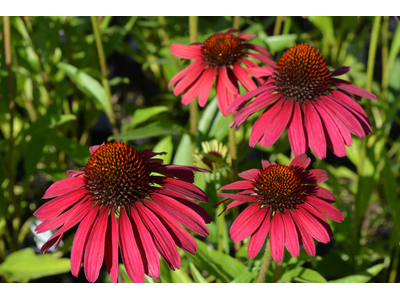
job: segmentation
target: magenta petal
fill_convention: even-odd
[[[267,147],[271,147],[275,143],[286,127],[292,115],[293,109],[293,101],[287,101],[279,110],[275,116],[268,124],[268,129],[264,131],[263,140],[263,146]]]
[[[123,206],[120,211],[120,215],[118,223],[119,238],[121,255],[128,277],[135,283],[144,283],[144,270],[142,261],[140,253],[132,229],[132,225],[125,211]]]
[[[299,244],[298,236],[295,224],[289,212],[285,211],[283,211],[281,216],[284,224],[285,234],[285,245],[287,249],[292,256],[293,257],[299,256],[300,251]]]
[[[325,135],[320,118],[312,103],[308,100],[307,105],[302,105],[305,110],[305,125],[307,139],[310,147],[313,152],[317,155],[320,160],[326,157],[326,144]]]
[[[314,208],[310,205],[306,205],[308,204],[304,205],[301,205],[301,207],[308,211],[309,214],[313,217],[315,221],[320,223],[325,229],[328,233],[331,238],[333,235],[333,233],[328,223],[320,213]]]
[[[197,245],[195,239],[187,231],[183,229],[175,219],[171,217],[154,204],[150,202],[146,201],[145,204],[160,220],[163,224],[173,239],[176,245],[182,249],[194,255],[196,254]]]
[[[252,34],[241,32],[243,33],[239,33],[237,36],[237,38],[242,39],[240,40],[246,41],[251,39],[257,36],[256,34]]]
[[[272,218],[270,234],[270,242],[272,257],[276,262],[282,262],[284,250],[285,235],[284,226],[282,219],[279,213],[277,211],[274,216]]]
[[[202,236],[206,237],[209,233],[204,221],[200,216],[188,207],[173,199],[164,195],[154,193],[150,194],[150,198],[154,203],[180,223],[188,228],[193,231]]]
[[[200,58],[202,57],[202,53],[199,47],[197,46],[190,46],[179,44],[171,44],[170,49],[170,50],[173,55],[183,59],[193,59]]]
[[[238,97],[230,104],[228,108],[227,107],[228,112],[231,112],[235,110],[243,104],[249,101],[254,97],[269,89],[273,89],[274,87],[269,85],[267,86],[265,85],[260,87],[245,94]]]
[[[260,209],[260,203],[254,203],[245,209],[236,219],[231,226],[229,234],[235,243],[244,239],[253,234],[256,230],[261,224],[264,219],[267,212],[267,208]]]
[[[104,141],[101,145],[97,145],[89,147],[89,151],[92,156],[96,150],[102,146],[105,145]]]
[[[113,207],[110,209],[110,213],[108,217],[108,224],[106,233],[105,256],[105,260],[107,269],[111,279],[115,283],[117,283],[118,275],[118,225],[116,220],[114,208]]]
[[[250,181],[244,180],[246,181],[240,181],[234,182],[230,184],[224,186],[219,189],[221,190],[228,190],[245,189],[250,189],[254,188],[253,183]]]
[[[307,203],[311,205],[324,216],[329,219],[333,220],[339,223],[343,221],[344,219],[343,215],[342,214],[337,208],[332,205],[327,203],[324,201],[317,198],[308,196],[306,199],[307,199]]]
[[[266,239],[269,230],[270,224],[270,215],[271,211],[269,209],[262,223],[256,232],[253,233],[250,239],[248,247],[248,256],[253,259],[259,252]]]
[[[187,67],[175,75],[171,80],[168,85],[168,87],[169,87],[180,80],[181,79],[185,76],[189,74],[194,70],[197,70],[195,69],[205,61],[201,60],[196,60]]]
[[[188,88],[197,81],[199,80],[201,83],[201,80],[205,66],[201,64],[201,65],[196,66],[191,72],[181,79],[175,86],[173,90],[174,95],[177,96],[181,93],[186,89]]]
[[[209,203],[207,196],[203,191],[194,185],[186,182],[171,178],[165,177],[159,177],[154,180],[155,183],[157,183],[162,186],[166,189],[174,191],[181,194],[182,196],[206,203]]]
[[[307,253],[311,256],[315,256],[316,253],[315,244],[313,239],[311,235],[308,231],[307,229],[302,222],[300,218],[295,211],[291,211],[290,214],[295,222],[296,226],[298,230],[298,235],[299,239]]]
[[[324,182],[328,180],[329,179],[328,176],[327,172],[325,170],[317,169],[312,169],[314,170],[305,171],[300,173],[300,175],[302,178],[303,183],[310,184],[316,184]]]
[[[352,66],[348,67],[345,66],[341,66],[331,73],[331,76],[339,76],[349,72],[352,68]]]
[[[234,200],[242,202],[252,202],[257,200],[258,199],[257,197],[241,195],[237,194],[221,193],[219,193],[218,196],[221,197],[227,197]]]
[[[144,224],[152,236],[155,245],[158,251],[171,270],[179,269],[181,263],[179,254],[174,241],[171,236],[162,224],[160,220],[146,207],[142,205],[137,203],[135,206]]]
[[[263,159],[262,161],[262,165],[263,169],[264,170],[270,166],[277,164],[274,162],[270,162]]]
[[[134,233],[138,246],[140,253],[141,251],[142,260],[144,264],[144,270],[147,275],[151,277],[160,277],[160,263],[157,250],[152,239],[151,235],[143,223],[137,211],[133,207],[129,207],[129,210],[132,223],[132,229]]]
[[[308,213],[308,211],[303,208],[302,209],[302,205],[298,205],[300,206],[296,209],[297,214],[301,219],[302,222],[307,229],[314,238],[320,242],[324,243],[328,243],[330,239],[328,234],[325,228]]]
[[[203,80],[196,80],[193,84],[186,89],[182,95],[181,102],[182,104],[186,105],[193,101],[197,96],[199,93],[200,88],[202,81]]]
[[[306,153],[308,146],[306,137],[305,132],[304,123],[301,106],[298,102],[295,102],[293,111],[292,118],[289,122],[288,127],[288,136],[290,145],[294,155],[297,156],[300,154]]]
[[[254,180],[256,176],[260,173],[260,170],[258,169],[249,169],[249,170],[239,173],[238,172],[238,176],[244,179],[250,180]]]
[[[254,50],[260,53],[265,56],[266,56],[267,59],[273,59],[273,57],[271,53],[265,48],[261,46],[253,44],[243,44],[244,49],[245,48]]]
[[[255,77],[273,76],[274,69],[270,67],[266,66],[267,67],[260,67],[248,68],[244,69],[247,73]]]
[[[310,185],[308,185],[304,187],[307,195],[313,196],[317,198],[321,198],[321,200],[331,203],[335,202],[336,199],[333,193],[326,189],[322,187]]]
[[[249,91],[256,89],[257,87],[253,80],[251,79],[241,66],[237,63],[236,62],[233,66],[233,71],[235,75],[241,84]]]
[[[224,85],[228,90],[231,93],[236,94],[239,92],[230,79],[228,75],[227,67],[225,66],[220,66],[218,70],[222,81]]]
[[[84,171],[78,171],[72,170],[68,170],[67,172],[66,170],[65,176],[68,177],[78,177],[80,175],[84,174]]]
[[[69,178],[58,181],[54,183],[46,190],[45,194],[42,198],[42,199],[46,199],[64,195],[64,194],[80,188],[81,187],[85,185],[84,181],[82,177],[72,177],[74,178]]]
[[[289,165],[299,171],[302,171],[310,165],[311,159],[307,156],[308,155],[304,153],[297,156],[293,159]]]
[[[200,107],[204,107],[207,101],[213,84],[216,77],[217,71],[217,69],[215,68],[210,67],[205,70],[204,73],[201,85],[199,91],[199,97],[198,99]]]
[[[247,52],[246,55],[246,56],[258,59],[259,60],[262,62],[263,62],[274,68],[277,66],[276,62],[271,58],[263,54],[259,54]]]
[[[100,269],[103,263],[104,258],[105,244],[105,239],[107,227],[107,223],[108,215],[109,210],[105,207],[103,207],[100,212],[100,214],[97,218],[94,225],[89,237],[85,251],[84,266],[85,275],[89,282],[94,282],[98,279]]]
[[[88,213],[82,221],[79,226],[75,235],[72,246],[71,255],[71,273],[76,277],[78,277],[84,252],[87,244],[88,238],[91,232],[92,228],[94,224],[94,221],[99,211],[97,206],[94,206]]]
[[[334,78],[332,78],[332,81],[333,85],[339,89],[343,90],[353,95],[357,95],[368,99],[375,100],[379,101],[377,97],[372,93],[365,90],[349,82],[342,80]]]

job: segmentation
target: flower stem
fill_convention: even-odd
[[[240,26],[240,16],[234,16],[233,23],[233,29],[235,29],[239,30]]]
[[[382,90],[380,99],[381,101],[385,101],[387,96],[389,77],[389,67],[388,63],[389,51],[388,40],[389,40],[388,36],[389,30],[389,17],[384,15],[383,20],[382,29],[381,33],[382,43]]]
[[[275,25],[273,33],[273,35],[279,35],[281,31],[282,24],[283,18],[282,16],[277,16],[276,19]]]
[[[156,277],[154,277],[152,278],[154,283],[161,283],[161,279]]]
[[[98,22],[95,16],[91,16],[92,25],[95,37],[95,40],[100,63],[101,71],[103,76],[102,81],[103,86],[107,95],[108,100],[110,108],[110,121],[112,125],[113,129],[113,135],[118,135],[119,133],[117,124],[111,99],[111,92],[108,79],[108,73],[105,55],[101,39]]]
[[[193,101],[189,104],[190,118],[190,132],[192,135],[191,153],[195,153],[194,152],[196,145],[197,128],[198,110],[198,106],[197,101]],[[198,17],[196,16],[189,16],[189,27],[190,43],[194,43],[197,42],[198,19]],[[193,155],[191,155],[191,160],[193,163]]]
[[[267,237],[267,243],[264,256],[263,261],[261,266],[259,275],[257,279],[257,283],[263,283],[267,274],[268,268],[270,264],[271,260],[271,254],[270,241]]]

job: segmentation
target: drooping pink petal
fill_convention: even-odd
[[[282,262],[284,250],[285,235],[284,224],[282,220],[282,218],[278,212],[276,212],[274,216],[272,218],[270,234],[270,243],[272,256],[275,262]]]
[[[88,238],[94,225],[94,220],[98,214],[99,210],[97,206],[93,207],[90,210],[80,224],[75,235],[72,246],[71,255],[71,272],[73,276],[78,277],[83,257],[83,254],[86,248]]]
[[[92,156],[96,150],[102,146],[105,145],[104,141],[101,145],[97,145],[89,147],[89,151]]]
[[[333,235],[333,233],[328,223],[320,213],[313,207],[312,206],[305,203],[301,205],[302,208],[308,211],[309,214],[313,217],[315,221],[319,222],[325,229],[331,238]]]
[[[270,223],[270,218],[271,210],[267,209],[267,213],[263,221],[257,231],[253,233],[250,239],[248,247],[248,256],[253,259],[259,252],[262,246],[265,242],[267,235],[269,231]]]
[[[42,199],[46,199],[61,196],[67,193],[80,188],[85,185],[83,178],[81,177],[72,177],[74,178],[69,178],[58,181],[54,183],[46,190],[45,194],[42,198]]]
[[[134,208],[130,206],[129,208],[129,212],[131,219],[132,229],[140,252],[142,257],[142,261],[144,265],[144,271],[148,276],[153,277],[159,277],[160,273],[160,263],[157,250],[152,239],[151,235],[142,221],[138,213]]]
[[[271,147],[275,143],[286,127],[292,115],[293,109],[293,101],[286,101],[274,117],[268,124],[267,130],[265,130],[263,137],[262,144],[266,147]]]
[[[203,191],[194,185],[189,183],[172,178],[164,177],[157,177],[159,178],[153,177],[155,178],[154,182],[162,186],[166,189],[177,192],[177,193],[181,193],[182,196],[206,203],[209,203],[207,196]]]
[[[338,76],[348,73],[352,68],[352,66],[348,67],[344,66],[341,66],[331,73],[331,76]]]
[[[166,229],[173,239],[176,245],[182,249],[194,255],[196,254],[197,244],[193,236],[183,229],[175,219],[171,217],[153,203],[146,201],[145,204],[160,220]]]
[[[266,58],[274,60],[273,59],[273,57],[271,53],[265,48],[261,46],[254,44],[243,44],[243,47],[246,49],[251,49],[260,53],[265,56],[266,56]]]
[[[310,185],[306,185],[308,186],[305,186],[305,190],[308,195],[313,196],[317,198],[321,198],[321,200],[323,200],[329,203],[331,203],[335,202],[336,199],[333,193],[326,189],[322,187]]]
[[[307,198],[306,196],[307,203],[311,205],[324,216],[339,223],[343,221],[344,219],[343,215],[342,214],[337,208],[332,205],[327,203],[324,201],[314,197],[308,196]]]
[[[94,225],[89,237],[86,248],[85,252],[84,263],[84,267],[85,275],[89,282],[94,282],[98,279],[100,269],[103,263],[104,258],[105,244],[105,239],[107,227],[107,223],[109,208],[103,207],[100,212],[100,214],[97,218]]]
[[[200,80],[196,80],[193,84],[186,89],[182,95],[181,102],[182,104],[186,105],[193,101],[197,96],[199,92],[202,81]]]
[[[328,180],[329,179],[328,176],[327,172],[325,170],[317,169],[312,169],[314,170],[305,171],[300,173],[301,179],[302,177],[302,182],[308,184],[316,184],[324,182]]]
[[[165,228],[157,217],[146,207],[135,202],[135,206],[144,224],[152,236],[155,245],[158,251],[171,270],[179,269],[181,263],[179,254],[174,241],[171,236]]]
[[[188,74],[179,81],[175,86],[173,90],[174,95],[177,96],[194,83],[198,80],[201,82],[201,79],[203,75],[205,69],[205,65],[198,65]]]
[[[221,197],[229,197],[231,199],[242,202],[252,202],[257,200],[257,198],[255,197],[242,195],[236,194],[223,193],[219,193],[218,196]]]
[[[226,66],[222,66],[218,68],[218,71],[220,75],[222,81],[224,85],[228,90],[231,93],[235,94],[239,93],[238,89],[236,88],[230,79],[228,75],[227,67]]]
[[[270,166],[275,165],[277,164],[275,162],[271,162],[263,159],[262,161],[262,165],[263,169],[264,170]]]
[[[305,133],[304,122],[304,118],[302,112],[301,106],[300,106],[299,102],[295,102],[292,117],[288,124],[288,136],[290,145],[294,155],[297,156],[300,154],[306,153],[308,146],[306,137]]]
[[[237,37],[238,38],[244,41],[247,41],[257,36],[256,34],[251,34],[242,32],[238,34]]]
[[[313,239],[311,235],[308,231],[304,224],[302,222],[300,218],[295,211],[290,211],[290,213],[292,217],[295,222],[297,230],[298,230],[298,235],[299,239],[303,246],[306,252],[311,256],[315,256],[316,253],[315,244]]]
[[[346,156],[346,150],[343,138],[338,128],[335,123],[329,115],[322,109],[318,106],[315,106],[315,110],[316,109],[321,119],[324,130],[326,140],[328,148],[338,157],[342,157]]]
[[[194,70],[200,65],[204,63],[204,61],[202,60],[197,60],[193,62],[187,67],[175,75],[171,80],[168,85],[168,87],[169,87],[180,80],[181,79],[185,76],[189,74]]]
[[[256,59],[260,60],[260,61],[265,63],[274,68],[278,65],[276,63],[271,57],[267,57],[266,55],[254,53],[247,52],[246,55],[248,57],[256,58]]]
[[[313,237],[320,242],[324,243],[328,243],[330,239],[328,234],[325,228],[308,213],[308,211],[303,208],[302,205],[299,205],[296,210],[296,212],[299,217],[304,225]]]
[[[120,216],[118,222],[118,227],[120,247],[122,260],[124,264],[127,274],[131,281],[135,283],[144,283],[144,269],[143,264],[139,250],[132,229],[132,225],[125,211],[123,206],[120,211]]]
[[[223,82],[221,73],[219,72],[217,76],[216,90],[218,107],[221,112],[224,116],[228,116],[227,106],[228,107],[229,106],[228,91]]]
[[[230,204],[227,205],[224,209],[218,216],[222,215],[222,213],[223,213],[231,208],[238,206],[246,202],[238,201],[233,200]],[[221,203],[225,202],[227,200],[229,200],[229,198],[226,198],[224,199],[225,201],[222,201],[218,202],[215,206],[214,204],[214,208],[218,207]]]
[[[312,104],[309,100],[306,105],[303,105],[305,116],[305,129],[307,140],[309,144],[310,149],[317,155],[320,160],[326,157],[326,142],[325,135],[320,118],[314,107],[313,102]]]
[[[77,190],[73,190],[70,192],[52,200],[46,203],[34,212],[34,216],[36,216],[39,220],[52,219],[56,217],[73,205],[74,205],[86,197],[87,191],[86,189],[79,189]]]
[[[111,279],[115,283],[117,283],[118,275],[118,225],[116,220],[114,207],[111,207],[109,216],[108,217],[108,222],[106,234],[105,253],[105,260],[107,269]]]
[[[256,176],[260,173],[260,170],[258,169],[249,169],[249,170],[238,173],[238,176],[244,179],[250,180],[254,180]]]
[[[245,87],[247,91],[250,91],[256,89],[257,87],[253,80],[252,80],[240,65],[241,64],[235,63],[233,66],[233,71],[235,75],[241,84]]]
[[[199,89],[199,99],[198,97],[199,105],[200,107],[204,107],[207,101],[217,73],[217,68],[209,67],[204,72],[204,73],[201,85]]]
[[[335,78],[332,78],[332,82],[335,87],[351,94],[360,96],[369,99],[379,101],[377,97],[372,93],[365,90],[347,81]]]
[[[209,234],[208,230],[203,219],[196,213],[192,210],[186,206],[171,198],[157,193],[152,193],[149,197],[154,203],[171,216],[180,223],[198,234],[205,237]]]
[[[283,211],[281,216],[284,224],[285,236],[285,245],[287,249],[292,256],[293,257],[299,256],[300,251],[297,232],[296,227],[290,214],[288,211]]]
[[[228,112],[231,112],[235,110],[243,104],[249,101],[254,97],[258,95],[267,90],[269,90],[275,88],[271,85],[264,85],[256,89],[238,97],[227,107]]]
[[[266,66],[267,67],[258,67],[248,68],[244,69],[247,73],[255,77],[273,76],[274,69],[270,67]]]
[[[289,165],[290,166],[299,171],[302,171],[308,167],[311,162],[311,159],[307,156],[308,155],[304,153],[297,156],[293,159]]]
[[[246,181],[239,181],[231,183],[220,188],[220,190],[228,190],[245,189],[250,189],[254,188],[254,187],[251,181],[250,181],[244,180]]]
[[[254,233],[264,219],[267,212],[267,208],[259,209],[260,205],[259,203],[254,203],[246,208],[236,219],[233,223],[230,229],[229,235],[235,243],[244,239]]]
[[[200,58],[202,57],[202,53],[199,47],[197,46],[189,46],[181,44],[177,44],[175,43],[170,45],[170,50],[173,55],[183,59],[193,59]]]
[[[209,215],[206,210],[196,203],[189,199],[182,197],[182,195],[176,192],[164,189],[160,189],[155,191],[157,193],[169,196],[177,201],[190,208],[202,217],[206,224],[211,223],[212,219]]]
[[[85,171],[78,171],[72,170],[68,170],[67,172],[66,170],[65,176],[68,177],[77,177],[85,173],[83,172]]]

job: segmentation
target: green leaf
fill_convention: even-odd
[[[190,135],[186,134],[185,133],[182,137],[173,160],[173,164],[180,165],[185,165],[187,166],[191,164],[191,151],[188,151],[188,149],[191,149],[191,140]]]
[[[210,127],[213,121],[216,117],[216,115],[218,111],[218,107],[216,98],[215,98],[209,103],[208,103],[199,121],[198,128],[198,130],[201,134],[206,135],[210,129]]]
[[[248,271],[240,275],[232,281],[230,282],[233,283],[250,283],[257,274],[257,272],[252,272]]]
[[[206,270],[209,274],[213,275],[217,278],[224,282],[229,282],[240,276],[242,274],[248,271],[245,265],[228,255],[219,252],[209,247],[204,243],[197,239],[195,239],[198,246],[197,250],[196,255],[187,254],[190,260],[197,265],[200,269]]]
[[[321,283],[325,283],[327,282],[325,278],[323,277],[317,272],[313,270],[305,268],[300,267],[291,270],[282,275],[281,279],[277,282],[308,282]]]
[[[163,163],[166,164],[170,164],[171,162],[173,151],[172,135],[168,135],[154,146],[153,151],[154,152],[166,152],[166,154],[164,155],[158,155],[153,158],[159,158],[163,159]]]
[[[178,125],[174,124],[163,124],[159,122],[155,122],[150,124],[143,127],[126,132],[116,136],[109,136],[108,141],[116,139],[123,140],[134,140],[147,138],[172,134],[180,134],[187,131]]]
[[[137,125],[146,121],[152,117],[158,115],[158,114],[163,112],[168,111],[168,107],[164,106],[156,106],[147,108],[140,109],[136,109],[133,115],[132,120],[129,125],[128,128],[132,129],[133,128],[137,126]]]
[[[64,137],[61,137],[53,133],[49,133],[48,136],[48,142],[49,142],[61,150],[65,151],[64,152],[78,163],[82,165],[86,165],[90,157],[90,154],[89,149],[87,146],[83,146],[81,145],[77,142],[72,141]]]
[[[26,248],[12,253],[6,257],[6,259],[0,266],[0,274],[4,275],[8,282],[29,282],[30,280],[52,275],[65,273],[70,271],[70,259],[64,258],[53,259],[51,254],[35,254],[33,249],[29,248]]]
[[[38,163],[42,157],[43,155],[43,149],[45,146],[47,142],[46,136],[40,136],[38,133],[37,135],[33,135],[30,141],[28,142],[26,147],[27,151],[27,155],[26,155],[24,160],[25,178],[29,179],[29,176],[32,175],[35,170]]]
[[[198,283],[207,283],[206,279],[205,279],[194,265],[194,264],[190,262],[189,265],[190,270],[195,282]]]
[[[90,98],[95,101],[95,103],[99,105],[110,119],[111,113],[111,109],[109,104],[107,95],[104,88],[99,82],[89,75],[87,73],[79,71],[75,66],[65,63],[61,62],[56,65],[61,70],[76,84],[77,88]]]
[[[177,269],[174,271],[170,270],[172,282],[175,283],[193,283],[193,282],[189,276],[182,270],[181,269]]]
[[[331,283],[365,283],[367,282],[375,276],[382,271],[386,264],[382,263],[369,268],[364,272],[355,275],[347,276],[336,280],[328,281]]]
[[[284,49],[289,48],[294,45],[296,40],[297,40],[298,36],[297,34],[288,34],[284,35],[279,35],[269,36],[264,38],[264,41],[267,45],[269,50],[273,53],[284,50]]]
[[[24,134],[25,136],[34,134],[39,132],[44,129],[50,129],[73,120],[76,120],[76,116],[71,114],[66,114],[62,115],[48,115],[44,116],[39,119],[29,127],[29,128]]]

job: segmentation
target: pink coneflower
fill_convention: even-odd
[[[260,146],[271,147],[287,126],[290,145],[295,156],[306,152],[308,147],[321,159],[326,157],[326,145],[338,157],[346,156],[345,145],[350,146],[352,142],[350,132],[361,138],[372,131],[368,118],[361,106],[350,97],[359,100],[363,97],[378,100],[375,95],[346,81],[331,77],[347,73],[352,68],[348,67],[340,67],[331,73],[324,59],[314,47],[302,43],[291,48],[282,55],[276,67],[250,68],[245,69],[250,75],[267,78],[266,82],[259,88],[237,98],[233,102],[228,108],[228,112],[238,111],[230,126],[240,126],[247,118],[258,110],[265,109],[254,125],[251,134],[249,143],[252,148],[258,142]],[[255,96],[255,100],[249,104],[244,105]]]
[[[176,83],[173,91],[175,96],[183,93],[181,100],[183,104],[187,105],[198,96],[199,105],[204,108],[216,77],[216,88],[218,107],[224,116],[228,116],[227,107],[239,94],[238,80],[249,92],[257,87],[246,71],[246,69],[239,64],[242,63],[249,68],[258,68],[257,64],[245,57],[255,58],[272,66],[276,66],[269,51],[261,46],[243,43],[257,35],[251,34],[241,33],[235,36],[230,33],[238,30],[231,29],[224,33],[217,33],[211,36],[203,43],[195,43],[188,46],[180,44],[172,44],[170,49],[172,54],[183,59],[192,59],[196,60],[186,68],[173,77],[169,83],[170,86]],[[248,52],[246,50],[253,50],[259,53]],[[260,84],[265,81],[259,79]]]
[[[43,246],[41,252],[46,253],[54,243],[58,246],[66,231],[80,223],[73,241],[71,256],[71,271],[74,276],[78,276],[83,258],[85,275],[89,282],[93,282],[98,278],[100,269],[105,259],[107,269],[113,282],[117,282],[118,272],[118,244],[120,245],[121,257],[128,275],[133,282],[144,282],[144,274],[153,277],[159,277],[160,271],[158,252],[172,270],[180,268],[180,258],[176,245],[194,255],[198,246],[193,237],[181,227],[180,223],[203,237],[210,233],[204,223],[211,223],[211,218],[201,206],[195,203],[191,199],[208,203],[205,193],[192,184],[194,180],[193,171],[210,172],[196,167],[163,165],[161,159],[152,158],[158,154],[147,149],[141,152],[123,143],[113,143],[90,147],[91,157],[86,166],[78,171],[66,171],[66,177],[72,177],[53,183],[42,198],[56,198],[41,206],[34,214],[42,222],[36,229],[37,233],[59,228]]]
[[[308,171],[304,170],[311,161],[305,153],[293,159],[289,166],[280,165],[273,162],[262,160],[263,170],[253,169],[237,174],[246,181],[238,181],[224,186],[220,190],[244,190],[236,194],[220,193],[219,196],[228,198],[222,200],[219,204],[230,199],[235,200],[226,207],[226,210],[247,202],[254,202],[241,213],[233,223],[230,229],[230,236],[235,243],[251,236],[248,248],[248,257],[253,258],[257,255],[265,241],[269,231],[272,256],[275,261],[282,262],[284,246],[290,253],[294,257],[299,255],[299,240],[310,256],[315,256],[315,246],[313,238],[323,243],[329,242],[332,231],[324,217],[340,222],[344,220],[343,216],[340,211],[330,204],[335,201],[334,195],[326,189],[318,186],[316,184],[327,181],[328,177],[326,171],[317,169]]]

